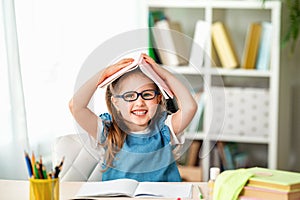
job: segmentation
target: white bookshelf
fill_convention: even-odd
[[[169,17],[171,21],[177,21],[182,25],[183,33],[193,38],[195,23],[198,19],[205,20],[211,24],[217,20],[223,21],[226,25],[230,33],[237,51],[239,62],[241,62],[247,27],[249,23],[259,21],[268,21],[272,23],[273,27],[271,58],[270,66],[268,71],[251,70],[247,70],[239,68],[234,70],[212,67],[209,63],[202,67],[200,71],[188,66],[168,66],[171,71],[187,76],[200,76],[206,83],[204,90],[210,90],[214,85],[214,79],[216,78],[224,81],[225,87],[241,87],[245,88],[255,86],[262,87],[268,91],[269,98],[268,119],[268,132],[264,135],[252,135],[248,133],[241,135],[236,134],[222,133],[218,135],[213,131],[210,130],[212,115],[212,103],[206,102],[205,106],[203,130],[197,133],[187,133],[187,138],[199,140],[203,140],[203,154],[206,155],[202,160],[202,171],[204,181],[208,180],[209,170],[211,165],[210,158],[210,152],[212,141],[228,141],[257,145],[264,145],[266,150],[265,154],[267,162],[267,167],[274,169],[277,168],[278,131],[279,91],[280,46],[281,2],[276,0],[274,1],[268,1],[262,6],[262,1],[248,0],[237,1],[223,0],[145,0],[146,11],[155,10],[163,10],[165,14]],[[207,45],[206,53],[210,56],[211,46]],[[239,79],[232,82],[232,79]],[[223,128],[220,128],[221,133]]]

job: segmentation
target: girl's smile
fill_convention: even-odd
[[[140,109],[140,111],[138,108],[137,110],[133,110],[132,112],[133,114],[138,116],[142,116],[146,115],[147,111],[147,110]]]

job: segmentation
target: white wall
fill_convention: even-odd
[[[120,33],[138,28],[142,26],[142,22],[139,9],[141,5],[140,0],[113,0],[109,1],[89,0],[80,1],[68,0],[31,0],[27,1],[19,0],[15,0],[22,71],[27,114],[28,130],[30,142],[33,149],[43,155],[49,155],[52,140],[57,136],[75,132],[73,120],[68,109],[68,101],[72,97],[76,78],[82,64],[89,54],[104,41]]]

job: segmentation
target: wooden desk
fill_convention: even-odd
[[[29,199],[29,181],[11,180],[0,180],[0,199],[19,200],[24,200]],[[60,200],[65,200],[74,198],[79,189],[84,182],[60,182]],[[198,189],[194,186],[198,185],[200,186],[203,193],[206,198],[207,196],[207,183],[201,182],[200,183],[196,182],[198,183],[193,183],[193,199],[195,199],[199,200],[199,194]],[[132,200],[134,198],[127,198],[121,197],[123,198],[114,198],[115,200],[120,199],[124,200],[126,199],[130,199]],[[100,199],[104,200],[107,198],[102,198]],[[149,198],[146,199],[149,200]]]

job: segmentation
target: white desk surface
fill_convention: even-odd
[[[15,200],[24,200],[29,199],[29,181],[21,180],[0,180],[0,199]],[[79,189],[84,182],[60,182],[60,200],[65,200],[74,198]],[[204,196],[205,197],[207,197],[207,183],[203,182],[199,182],[201,183],[193,183],[193,199],[195,199],[199,200],[199,193],[198,189],[194,186],[199,185]],[[119,198],[112,198],[116,200],[119,199],[125,200],[126,199],[130,199],[132,200],[134,198],[126,198],[123,197]],[[107,198],[101,198],[101,200],[105,200]],[[146,199],[149,200],[149,198]]]

